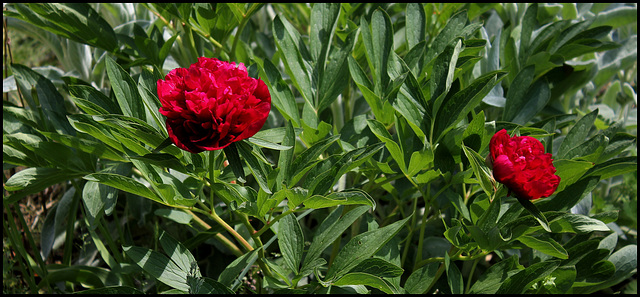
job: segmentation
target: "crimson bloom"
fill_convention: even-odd
[[[167,130],[170,138],[176,146],[193,153],[197,153],[207,150],[223,149],[232,143],[251,137],[261,129],[266,120],[271,108],[271,98],[268,88],[262,80],[249,77],[246,67],[241,63],[237,66],[231,63],[212,58],[202,57],[188,68],[179,68],[171,70],[164,78],[157,81],[158,96],[162,105],[159,112],[167,117],[166,122]]]
[[[510,137],[506,130],[502,129],[493,136],[490,141],[490,153],[493,165],[493,175],[496,180],[509,188],[509,194],[514,193],[517,197],[530,200],[533,200],[544,197],[548,197],[554,193],[557,188],[561,178],[555,174],[556,170],[552,163],[551,153],[544,153],[544,147],[539,140],[529,136],[518,136]]]

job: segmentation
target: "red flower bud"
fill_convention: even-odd
[[[540,141],[532,137],[526,136],[518,136],[510,137],[505,129],[501,129],[490,139],[490,155],[492,159],[493,167],[493,175],[496,180],[509,188],[509,194],[514,193],[517,197],[532,200],[544,197],[548,197],[554,193],[557,188],[561,178],[555,174],[556,170],[552,163],[551,154],[544,152],[544,148]]]
[[[201,57],[187,69],[183,68],[172,69],[164,78],[157,81],[158,96],[162,105],[159,112],[167,117],[166,124],[169,136],[177,147],[193,153],[197,153],[207,150],[213,150],[222,149],[234,142],[249,138],[259,131],[264,124],[271,109],[271,98],[268,88],[262,80],[249,77],[246,67],[241,63],[237,66],[233,63],[224,62],[214,58]]]

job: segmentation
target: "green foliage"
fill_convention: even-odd
[[[637,4],[387,3],[246,4],[238,3],[71,4],[11,3],[5,5],[6,33],[28,36],[55,54],[56,64],[29,68],[19,55],[9,62],[3,84],[4,255],[3,278],[4,292],[33,293],[425,293],[484,294],[634,292],[637,281]],[[193,154],[171,145],[157,94],[157,81],[174,68],[189,66],[202,56],[245,64],[251,76],[261,78],[270,90],[273,108],[261,132],[221,150]],[[509,189],[495,181],[487,158],[490,138],[501,129],[539,139],[553,158],[561,184],[552,196],[528,202],[509,196]],[[37,216],[30,203],[49,193],[52,205]],[[22,45],[6,42],[14,50]]]

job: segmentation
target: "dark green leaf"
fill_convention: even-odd
[[[372,256],[390,240],[403,226],[410,218],[411,215],[404,219],[393,223],[387,226],[360,234],[352,238],[340,251],[337,255],[332,265],[327,272],[326,277],[327,281],[335,280],[343,276],[364,260]]]
[[[547,232],[552,232],[550,228],[549,229],[549,224],[543,213],[529,200],[525,198],[523,198],[517,197],[520,203],[539,223]]]
[[[525,269],[509,277],[502,282],[501,286],[496,292],[496,294],[522,294],[534,283],[552,273],[559,265],[559,261],[555,261],[546,261],[533,264]]]
[[[167,257],[162,254],[146,248],[134,246],[123,246],[122,248],[129,258],[131,258],[134,262],[137,265],[150,275],[156,279],[173,288],[183,291],[188,291],[187,279],[188,271],[184,271]]]
[[[124,115],[143,120],[143,122],[146,118],[142,100],[139,93],[137,85],[128,73],[109,56],[106,56],[106,67],[108,76],[114,93],[118,103]]]
[[[297,274],[299,270],[302,259],[304,244],[304,238],[301,227],[294,214],[290,214],[281,219],[278,223],[278,243],[286,265],[290,269]]]
[[[342,215],[343,206],[339,206],[328,215],[318,228],[304,260],[302,271],[310,268],[316,259],[318,259],[323,251],[337,239],[335,238],[339,238],[346,229],[357,219],[371,207],[365,206],[359,206]]]

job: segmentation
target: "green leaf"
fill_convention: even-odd
[[[434,58],[440,54],[454,39],[458,37],[463,30],[465,26],[468,21],[467,10],[461,10],[450,17],[445,26],[435,38],[431,44],[425,57],[425,61],[428,63]]]
[[[343,215],[342,212],[345,206],[339,206],[329,214],[317,229],[316,233],[304,259],[302,270],[306,270],[311,268],[315,260],[319,258],[322,252],[338,238],[339,238],[346,229],[357,219],[371,207],[365,206],[357,206]]]
[[[184,166],[180,160],[173,155],[164,153],[150,153],[143,156],[133,156],[129,158],[139,160],[162,167],[174,169],[180,172],[188,174],[189,173],[185,166]]]
[[[555,233],[565,232],[578,233],[587,233],[595,231],[607,232],[611,230],[606,224],[599,220],[584,215],[567,213],[551,221],[549,226],[551,230]]]
[[[20,13],[23,19],[41,28],[59,35],[81,43],[85,43],[109,51],[114,51],[118,46],[116,35],[114,31],[106,20],[101,17],[88,3],[68,3],[64,4],[56,3],[33,3],[28,5],[16,5],[15,7]]]
[[[375,201],[365,192],[361,190],[349,190],[341,192],[335,192],[331,193],[326,196],[314,195],[304,200],[304,207],[308,208],[317,209],[336,206],[339,205],[357,205],[361,204],[368,205],[375,209]]]
[[[308,70],[312,69],[310,64],[311,60],[310,55],[299,34],[295,28],[283,17],[277,15],[272,22],[272,29],[274,34],[275,42],[285,63],[286,69],[296,87],[300,92],[309,106],[314,107],[313,100],[313,90],[311,82],[311,74]],[[318,110],[313,111],[317,113]]]
[[[71,98],[76,104],[86,112],[90,114],[122,114],[118,105],[105,95],[91,86],[83,85],[69,85],[68,87]]]
[[[624,157],[613,159],[603,163],[598,164],[591,168],[585,173],[584,177],[598,177],[602,180],[608,179],[612,177],[635,171],[637,171],[637,157],[632,156],[630,157]]]
[[[319,79],[318,85],[321,85],[323,78],[327,60],[332,43],[333,36],[337,25],[337,22],[340,11],[340,5],[336,3],[316,3],[311,9],[309,43],[309,50],[312,60],[315,64],[315,68],[314,71]],[[316,100],[315,104],[319,104],[319,100]]]
[[[115,295],[124,294],[144,294],[144,292],[129,286],[109,286],[107,287],[97,288],[74,292],[74,294],[117,294]]]
[[[525,96],[530,88],[534,78],[535,65],[529,65],[519,71],[510,85],[506,95],[506,100],[504,110],[502,115],[502,119],[509,122],[513,120],[524,108],[527,103]],[[532,96],[536,93],[532,88]]]
[[[49,264],[47,267],[47,274],[42,280],[42,282],[54,283],[61,282],[69,282],[79,284],[83,286],[90,287],[119,286],[123,285],[124,281],[120,274],[104,268],[81,265],[68,266],[60,264]]]
[[[392,138],[392,137],[382,123],[376,120],[367,120],[367,124],[371,131],[383,142],[393,158],[397,163],[401,170],[406,174],[407,170],[406,164],[404,159],[404,155],[399,145]]]
[[[447,277],[447,281],[451,290],[452,294],[462,294],[464,285],[462,275],[457,267],[455,263],[451,263],[448,253],[445,253],[444,260],[445,269]]]
[[[378,95],[382,95],[381,91],[385,90],[389,80],[387,69],[388,58],[393,50],[393,26],[387,12],[381,9],[376,9],[371,16],[371,25],[366,27],[360,26],[366,30],[370,30],[371,46],[370,48],[366,48],[368,56],[373,66],[374,78],[374,90]]]
[[[278,223],[278,242],[284,261],[288,268],[292,270],[296,274],[298,274],[303,255],[304,243],[304,238],[301,227],[293,213],[282,218]]]
[[[304,173],[308,171],[314,163],[318,161],[317,159],[331,144],[339,139],[340,135],[335,135],[319,141],[298,155],[293,161],[291,167],[292,170],[290,179],[292,184],[297,183]]]
[[[405,34],[408,48],[412,48],[426,38],[426,18],[424,9],[422,5],[417,3],[408,3],[406,9],[406,32]]]
[[[282,141],[282,145],[289,146],[291,147],[285,150],[281,150],[279,155],[278,162],[277,166],[280,170],[277,175],[275,188],[278,192],[284,184],[285,188],[290,182],[292,167],[291,168],[293,157],[296,138],[292,123],[288,121],[285,124],[285,128],[286,130],[285,135]]]
[[[548,103],[551,97],[551,92],[548,84],[544,79],[540,79],[531,85],[521,101],[517,102],[523,106],[516,106],[515,109],[520,111],[510,121],[519,124],[524,125],[542,110]]]
[[[8,192],[19,191],[19,192],[3,197],[3,203],[12,204],[24,197],[31,194],[37,193],[54,184],[80,177],[84,174],[70,171],[53,168],[33,167],[24,169],[14,174],[6,182],[4,188]]]
[[[229,166],[240,183],[246,183],[246,179],[243,167],[238,150],[236,143],[232,143],[223,149],[227,158],[229,162]]]
[[[120,141],[116,139],[108,129],[103,125],[95,121],[94,119],[82,114],[74,114],[67,117],[69,121],[73,128],[80,132],[83,132],[88,134],[99,140],[105,144],[121,152],[125,152],[125,151]]]
[[[193,218],[191,215],[184,212],[180,210],[175,209],[171,209],[163,208],[161,209],[156,209],[154,212],[155,215],[171,220],[179,224],[185,225],[189,225],[191,221]]]
[[[621,6],[597,14],[595,19],[590,27],[592,28],[600,26],[610,26],[614,29],[616,29],[627,24],[630,24],[637,21],[637,7],[629,6]]]
[[[245,269],[247,265],[252,265],[257,257],[257,252],[261,249],[255,249],[236,259],[227,266],[218,277],[218,281],[227,287],[231,286],[235,278]]]
[[[122,248],[129,258],[133,260],[135,264],[142,268],[147,273],[159,281],[173,288],[183,291],[188,291],[189,287],[187,283],[187,276],[190,271],[184,271],[166,256],[162,254],[146,248],[134,246],[123,246]]]
[[[525,235],[518,237],[517,239],[524,244],[529,247],[551,256],[562,259],[568,259],[568,255],[565,249],[557,242],[551,238],[542,236],[536,237]]]
[[[144,111],[142,99],[139,94],[137,85],[128,73],[109,56],[106,56],[106,63],[107,73],[114,93],[118,103],[124,115],[139,119],[146,120],[146,115]]]
[[[430,98],[434,100],[433,107],[433,117],[437,118],[436,116],[444,99],[449,91],[453,82],[458,57],[462,49],[462,39],[458,38],[452,43],[447,46],[442,53],[437,56],[434,63],[430,81],[429,80],[430,88]]]
[[[370,258],[363,261],[351,270],[349,273],[360,272],[371,274],[380,277],[386,277],[390,278],[399,276],[403,274],[403,269],[383,259],[373,257],[375,258]]]
[[[234,294],[234,292],[226,286],[219,282],[213,279],[205,277],[199,278],[194,278],[190,276],[187,276],[188,283],[190,284],[190,292],[196,294]],[[197,282],[197,286],[191,285]]]
[[[410,275],[405,283],[404,287],[408,294],[422,294],[427,293],[426,291],[436,279],[436,275],[440,264],[436,262],[432,262],[434,263],[429,263],[417,269]]]
[[[320,86],[318,92],[318,111],[321,112],[331,105],[350,83],[349,70],[347,66],[347,60],[351,55],[356,40],[357,30],[353,30],[346,38],[348,38],[343,42],[338,39],[338,46],[332,46],[329,52],[329,56],[326,63],[326,68],[322,74],[322,78],[319,84]]]
[[[351,239],[340,251],[336,256],[332,265],[327,272],[326,277],[326,281],[333,281],[343,276],[360,263],[373,255],[387,243],[401,229],[411,216],[407,216],[409,217],[378,229],[359,234]]]
[[[117,174],[109,173],[92,173],[94,174],[85,175],[84,179],[91,181],[98,182],[110,186],[114,188],[150,199],[154,201],[163,204],[167,204],[161,198],[150,189],[141,183],[129,177]]]
[[[568,210],[579,202],[582,198],[593,190],[597,185],[600,180],[598,176],[593,177],[585,177],[567,187],[562,191],[550,197],[542,199],[536,203],[538,209],[544,212],[549,211],[564,211]]]
[[[468,293],[473,294],[495,294],[499,289],[502,283],[510,277],[519,272],[518,265],[519,267],[518,257],[514,255],[495,264],[488,268],[478,279],[470,289]]]
[[[178,241],[170,236],[165,232],[161,229],[159,240],[166,255],[168,255],[172,262],[174,262],[178,266],[180,270],[184,272],[188,272],[190,276],[199,277],[203,276],[201,274],[196,260],[189,250],[183,245]]]
[[[364,285],[373,287],[379,290],[388,294],[395,294],[399,293],[397,289],[388,281],[380,277],[373,275],[369,273],[361,272],[353,272],[345,275],[333,283],[334,286],[341,286]]]
[[[615,266],[615,272],[609,279],[602,283],[593,286],[578,288],[574,288],[574,292],[579,293],[592,293],[616,285],[629,277],[637,271],[637,245],[631,244],[621,248],[610,256],[608,257],[607,261],[611,263]]]
[[[528,6],[524,14],[521,25],[519,55],[520,64],[523,65],[523,62],[527,59],[530,52],[530,42],[532,33],[537,26],[538,3],[533,3]]]
[[[480,185],[486,194],[490,197],[494,194],[497,188],[496,182],[492,175],[492,170],[485,164],[484,159],[476,152],[472,150],[463,144],[462,147],[464,153],[472,167],[474,174],[480,183]]]
[[[525,198],[523,198],[517,197],[517,198],[520,203],[539,223],[543,228],[545,230],[548,232],[552,232],[550,228],[549,229],[549,224],[543,213],[529,200]]]
[[[561,159],[567,159],[565,157],[570,150],[584,142],[598,114],[598,108],[582,117],[569,131],[558,149],[558,153],[556,154],[556,158]]]
[[[384,123],[390,123],[393,119],[393,113],[386,112],[386,107],[389,106],[389,101],[383,101],[381,96],[376,94],[373,89],[374,87],[360,66],[353,57],[349,56],[347,60],[350,72],[352,78],[363,95],[364,98],[367,102],[372,111],[375,118]]]
[[[254,150],[251,145],[244,142],[236,142],[238,149],[239,153],[245,161],[253,175],[255,179],[258,183],[261,189],[268,194],[272,194],[267,183],[268,171],[262,163],[255,154]]]
[[[458,194],[449,189],[447,189],[443,194],[447,199],[462,216],[465,220],[471,221],[471,219],[469,211],[461,195]]]
[[[262,66],[260,66],[260,70],[264,72],[267,79],[263,81],[269,88],[272,100],[272,103],[285,118],[295,123],[294,127],[300,127],[300,117],[293,93],[287,84],[283,80],[280,73],[276,67],[269,59],[265,59]]]
[[[405,78],[396,96],[389,98],[389,102],[391,102],[392,107],[405,118],[416,135],[420,139],[424,142],[426,139],[425,131],[429,131],[429,127],[431,123],[431,115],[428,110],[429,106],[427,101],[424,96],[417,81],[411,72],[406,69],[402,70],[407,70]],[[405,64],[403,68],[406,68]]]
[[[439,140],[444,135],[474,108],[476,107],[495,85],[505,77],[506,72],[500,70],[488,73],[474,80],[469,86],[449,97],[445,98],[441,106],[437,112],[434,125],[433,139]]]
[[[511,276],[504,280],[499,288],[496,292],[496,294],[522,294],[534,283],[544,278],[551,273],[558,267],[560,262],[557,260],[553,260],[549,261],[546,261],[533,264],[525,269]]]
[[[560,183],[557,188],[555,192],[559,193],[564,190],[567,185],[570,185],[578,181],[594,164],[590,162],[584,161],[559,159],[561,160],[554,160],[553,164],[556,169],[556,173],[554,173],[560,177]]]
[[[57,90],[54,84],[45,77],[25,66],[18,64],[11,64],[11,70],[14,74],[16,82],[22,91],[22,96],[27,99],[28,106],[34,109],[41,110],[42,121],[46,119],[45,128],[49,125],[53,125],[50,130],[54,130],[61,134],[75,135],[75,133],[68,122],[63,119],[67,114],[64,98]]]

